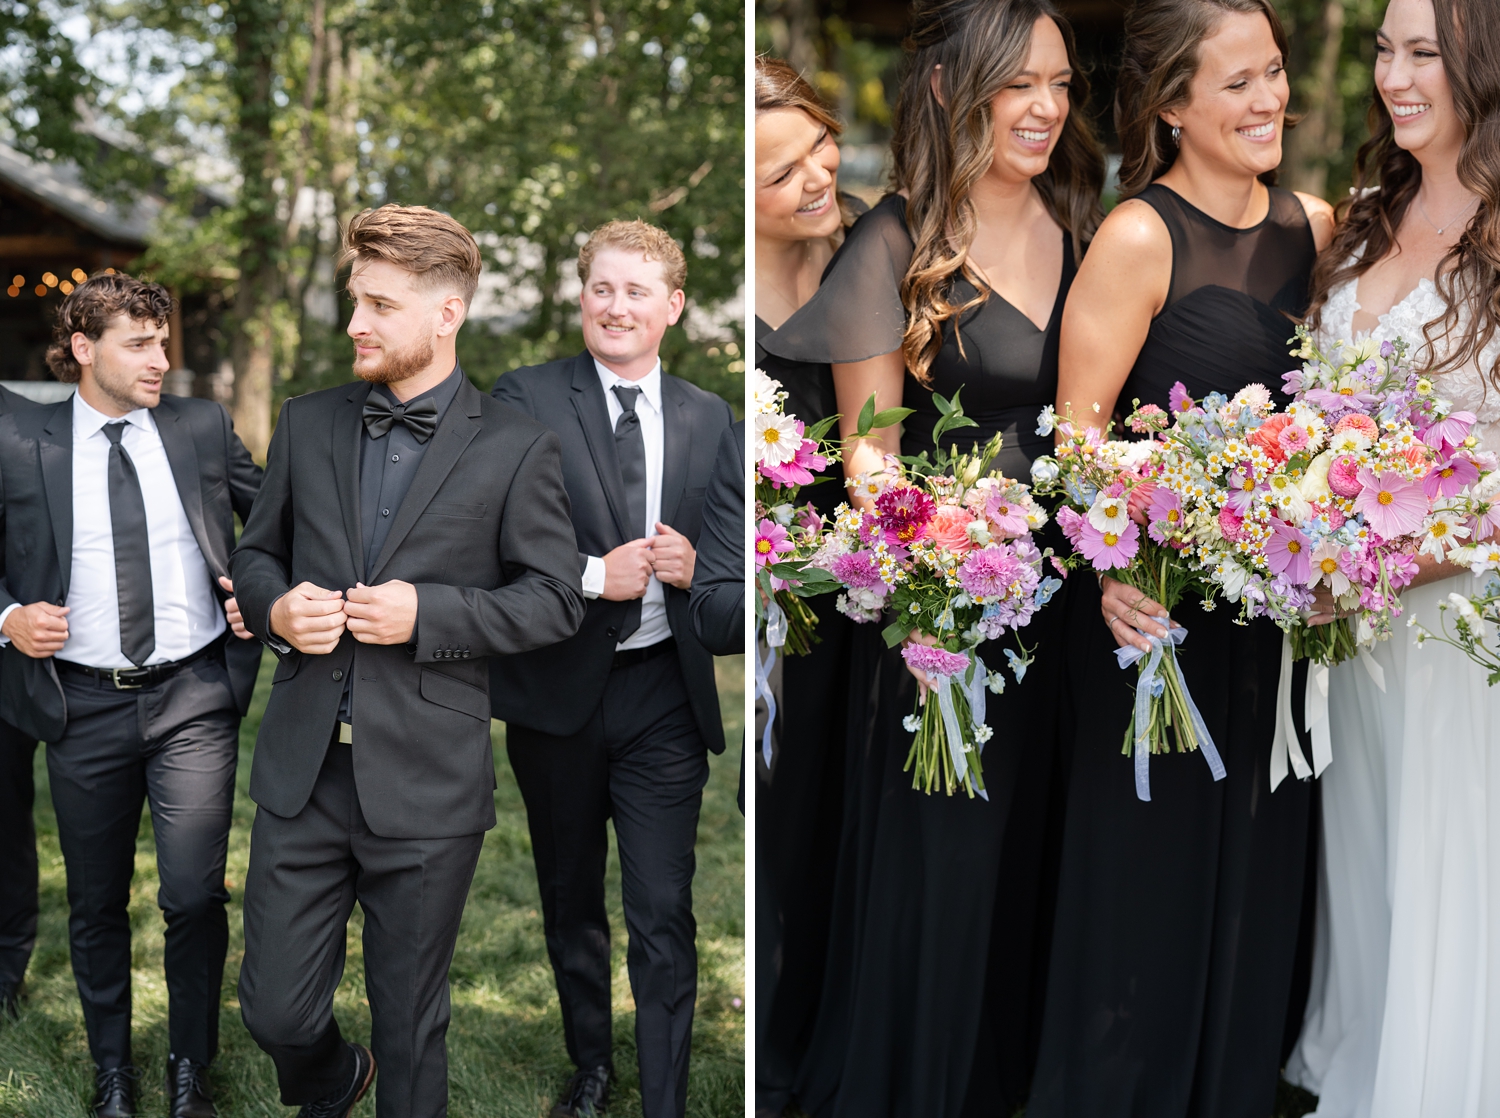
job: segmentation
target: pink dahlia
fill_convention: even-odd
[[[888,544],[907,546],[921,538],[936,511],[936,504],[930,495],[912,485],[889,486],[876,500],[876,507],[879,513],[881,526]]]
[[[871,551],[859,551],[841,554],[834,557],[829,564],[830,573],[846,588],[861,590],[873,590],[883,596],[886,588],[880,574],[877,557]]]
[[[1339,419],[1334,428],[1335,434],[1348,430],[1353,430],[1371,442],[1377,441],[1379,437],[1379,428],[1372,418],[1363,414],[1348,414]]]
[[[1350,498],[1358,495],[1362,487],[1359,478],[1360,468],[1357,459],[1349,455],[1340,455],[1333,460],[1328,471],[1327,482],[1331,491],[1341,497]]]
[[[753,546],[757,569],[779,561],[780,556],[794,550],[794,546],[785,528],[770,519],[762,519],[759,524]]]
[[[1309,581],[1310,561],[1313,545],[1307,536],[1291,525],[1279,519],[1272,521],[1272,536],[1265,546],[1266,560],[1272,571],[1295,583],[1304,584]]]
[[[1362,488],[1355,500],[1355,511],[1364,514],[1366,522],[1377,535],[1388,541],[1415,532],[1420,528],[1428,510],[1428,503],[1420,486],[1393,473],[1384,472],[1377,474],[1369,468],[1360,468],[1358,475]]]
[[[1307,447],[1309,440],[1309,434],[1306,428],[1296,424],[1292,424],[1283,428],[1277,436],[1279,445],[1287,457],[1297,454]]]
[[[1012,586],[1020,582],[1024,567],[1011,548],[1001,545],[975,550],[968,555],[959,569],[958,578],[966,593],[975,598],[997,598],[1007,596]]]
[[[1133,521],[1128,521],[1120,533],[1102,532],[1085,520],[1082,526],[1079,549],[1097,571],[1128,567],[1139,551],[1139,529]]]
[[[1423,492],[1429,500],[1455,496],[1465,487],[1477,480],[1479,473],[1477,466],[1465,456],[1456,456],[1437,463],[1427,472],[1422,483]]]
[[[1226,504],[1220,511],[1218,517],[1219,528],[1225,539],[1231,542],[1242,542],[1246,537],[1243,531],[1243,517],[1236,513],[1230,505]]]
[[[949,652],[945,649],[909,641],[902,649],[902,657],[913,669],[923,672],[929,676],[956,676],[966,671],[970,662],[967,655]]]
[[[967,527],[975,518],[965,509],[956,505],[943,505],[938,507],[926,531],[927,538],[942,548],[959,555],[967,553],[974,545],[967,532]]]

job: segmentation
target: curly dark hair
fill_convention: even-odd
[[[83,373],[72,352],[72,336],[80,332],[93,341],[97,341],[113,319],[122,314],[132,321],[148,321],[158,326],[166,322],[174,308],[174,300],[166,288],[157,283],[144,281],[119,273],[99,273],[80,284],[60,303],[54,328],[54,340],[47,350],[46,361],[56,378],[63,383],[78,383]]]

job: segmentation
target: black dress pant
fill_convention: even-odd
[[[448,975],[465,902],[483,842],[483,834],[433,839],[394,839],[372,834],[364,820],[354,776],[352,745],[331,743],[308,803],[297,816],[286,820],[260,808],[254,823],[244,906],[245,952],[239,986],[243,1020],[256,1043],[273,1058],[284,1104],[302,1105],[341,1092],[352,1081],[353,1061],[333,1014],[333,998],[344,968],[347,921],[357,900],[364,914],[363,950],[366,993],[372,1016],[371,1047],[377,1063],[376,1112],[379,1118],[440,1118],[447,1110],[446,1033],[450,1018]]]
[[[160,886],[156,900],[165,917],[164,969],[169,997],[170,1051],[207,1065],[217,1051],[221,981],[227,946],[225,864],[237,765],[239,718],[222,657],[212,656],[192,663],[155,687],[122,691],[74,673],[61,673],[69,717],[64,736],[46,747],[51,789],[67,876],[71,957],[93,1059],[103,1069],[131,1063],[131,941],[128,905],[142,804],[150,801]]]
[[[610,673],[601,703],[585,727],[574,735],[559,738],[511,723],[507,737],[509,757],[526,804],[542,899],[546,941],[558,988],[568,1053],[578,1067],[612,1066],[610,933],[605,909],[606,819],[613,817],[622,872],[622,900],[629,938],[628,969],[636,1007],[636,1038],[644,1118],[680,1118],[684,1115],[697,974],[691,889],[697,824],[708,772],[707,751],[694,720],[676,655],[669,653]]]
[[[33,761],[37,742],[6,722],[0,720],[0,998],[15,990],[22,983],[35,942],[38,916],[38,868],[33,817],[34,796]]]

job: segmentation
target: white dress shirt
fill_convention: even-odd
[[[642,379],[631,381],[618,376],[596,360],[595,365],[604,393],[612,431],[624,409],[611,389],[617,385],[642,389],[635,405],[644,443],[646,466],[646,516],[644,524],[637,526],[640,534],[631,538],[656,536],[655,525],[661,518],[661,497],[664,451],[664,426],[662,396],[662,374],[660,362]],[[672,636],[666,611],[664,587],[653,574],[649,577],[642,603],[640,627],[628,639],[617,644],[617,651],[649,647]],[[602,557],[589,556],[582,579],[585,597],[597,598],[604,590],[605,568]]]
[[[213,590],[213,580],[183,508],[173,474],[151,412],[143,408],[127,414],[121,442],[132,461],[139,480],[146,515],[152,580],[155,646],[147,664],[175,661],[198,651],[226,629],[226,619]],[[94,409],[76,392],[73,397],[72,497],[73,501],[72,567],[67,598],[69,637],[57,658],[103,669],[133,667],[121,650],[114,550],[108,487],[109,440],[101,430],[106,423],[118,421]]]

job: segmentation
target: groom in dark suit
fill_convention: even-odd
[[[507,750],[527,807],[543,905],[545,934],[559,992],[568,1051],[578,1070],[551,1114],[560,1118],[590,1118],[605,1111],[612,1068],[610,935],[603,901],[608,819],[613,818],[620,856],[643,1112],[646,1118],[680,1118],[684,1113],[697,972],[691,894],[697,819],[708,771],[706,752],[724,748],[712,657],[695,637],[688,610],[704,496],[721,436],[733,419],[725,401],[662,371],[657,349],[665,332],[683,313],[686,261],[669,233],[639,221],[609,223],[596,230],[579,255],[582,319],[587,351],[573,358],[513,371],[499,378],[492,395],[541,421],[562,439],[563,464],[588,612],[576,637],[550,648],[492,663],[494,716],[507,721]]]
[[[439,1118],[447,1104],[448,969],[484,832],[495,824],[488,659],[557,642],[573,635],[585,611],[557,438],[537,422],[478,393],[457,365],[454,343],[482,269],[475,239],[455,220],[426,208],[389,205],[356,215],[345,232],[357,384],[322,390],[285,403],[270,446],[265,485],[232,562],[246,623],[281,655],[257,744],[249,794],[257,803],[245,897],[245,955],[240,982],[242,1014],[251,1034],[276,1064],[282,1099],[309,1118],[345,1118],[383,1067],[376,1105],[379,1118]],[[345,1042],[331,1009],[342,971],[347,921],[356,900],[364,912],[365,987],[372,1018],[371,1048]]]
[[[171,298],[164,288],[120,275],[98,275],[77,286],[61,304],[48,363],[61,381],[78,383],[76,395],[57,404],[20,410],[0,418],[0,637],[0,717],[30,738],[46,740],[51,790],[67,873],[72,962],[97,1075],[93,1113],[108,1118],[134,1113],[134,1070],[131,1065],[131,941],[128,904],[142,802],[151,804],[165,933],[164,968],[169,997],[169,1108],[174,1118],[205,1118],[215,1113],[204,1073],[216,1052],[221,978],[227,947],[224,872],[238,752],[238,730],[263,650],[243,629],[228,577],[236,513],[247,518],[262,477],[221,406],[211,401],[161,395]]]

